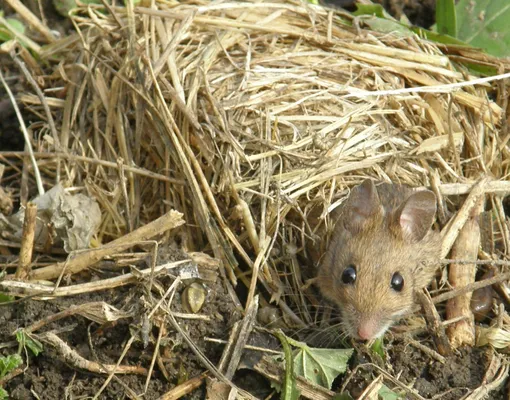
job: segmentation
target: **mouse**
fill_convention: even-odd
[[[435,194],[429,190],[418,190],[406,185],[387,183],[377,183],[368,179],[352,189],[345,201],[332,212],[334,225],[329,242],[319,265],[317,284],[321,293],[338,307],[341,315],[341,327],[346,335],[359,340],[371,340],[381,337],[392,324],[409,311],[417,301],[416,293],[430,284],[438,268],[441,248],[441,234],[432,228],[435,220],[437,203]]]

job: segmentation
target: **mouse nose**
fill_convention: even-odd
[[[377,328],[377,324],[372,320],[367,320],[365,321],[361,321],[359,325],[358,326],[357,333],[360,339],[363,340],[369,340],[374,338],[378,330]]]

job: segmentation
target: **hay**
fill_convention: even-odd
[[[220,260],[231,283],[243,280],[252,298],[258,283],[281,307],[288,322],[303,327],[313,320],[307,302],[314,302],[312,292],[303,293],[297,258],[315,235],[307,217],[314,208],[323,218],[351,187],[367,177],[417,186],[432,186],[438,194],[466,193],[483,174],[494,177],[484,189],[498,196],[509,192],[508,134],[502,127],[505,103],[499,105],[488,97],[489,84],[458,85],[475,77],[442,53],[449,50],[453,59],[508,69],[471,49],[439,47],[416,36],[397,36],[358,29],[349,14],[297,2],[273,3],[246,2],[224,3],[154,1],[152,6],[108,9],[91,5],[73,11],[72,20],[79,33],[42,49],[41,55],[56,67],[51,75],[45,76],[45,102],[58,124],[58,135],[52,135],[40,99],[30,94],[21,99],[42,120],[31,128],[37,138],[34,149],[42,173],[50,187],[59,178],[65,186],[82,188],[96,197],[104,213],[99,240],[106,243],[174,209],[184,212],[187,250],[207,250]],[[459,204],[452,196],[442,214],[448,218]],[[437,87],[437,91],[419,91],[422,85]],[[253,269],[252,280],[242,272]],[[505,88],[502,84],[499,99],[504,99]]]

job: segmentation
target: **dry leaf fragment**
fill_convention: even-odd
[[[37,197],[32,201],[37,207],[37,223],[35,237],[36,244],[45,245],[51,239],[50,235],[54,234],[53,245],[62,244],[66,252],[89,248],[91,238],[96,232],[101,221],[101,211],[95,200],[83,194],[67,194],[61,184],[57,185],[43,195]],[[8,219],[8,224],[1,220],[6,226],[2,227],[13,232],[14,237],[21,240],[25,210],[22,209]]]

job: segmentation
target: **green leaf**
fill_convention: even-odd
[[[0,400],[7,400],[9,398],[8,393],[9,392],[5,391],[1,386],[0,388]]]
[[[394,33],[399,34],[402,36],[409,36],[412,34],[408,25],[405,24],[398,21],[388,14],[380,4],[356,4],[357,10],[353,14],[361,20],[373,30],[384,33]]]
[[[464,62],[463,64],[470,72],[470,73],[474,75],[493,76],[498,74],[498,71],[496,67],[488,65],[477,64],[468,62]]]
[[[510,56],[510,4],[509,0],[460,0],[456,7],[458,30],[457,37],[470,45],[484,49],[488,53],[500,57],[506,57]]]
[[[397,400],[405,397],[403,396],[398,394],[384,385],[383,384],[378,393],[378,395],[381,399],[382,400]]]
[[[294,346],[298,348],[295,352],[294,359],[294,370],[296,374],[304,377],[314,383],[330,389],[335,378],[346,371],[347,367],[347,363],[353,353],[353,349],[333,349],[311,348],[304,343],[296,341],[288,338],[289,342]]]
[[[283,400],[297,400],[300,396],[300,392],[297,387],[293,364],[291,348],[287,339],[288,339],[281,330],[277,330],[275,334],[280,341],[282,345],[284,351],[285,359],[285,376],[284,381],[282,385],[281,398]]]
[[[456,15],[455,4],[454,0],[437,0],[436,5],[436,17],[437,31],[439,34],[443,34],[455,37],[457,36],[457,24]]]
[[[18,342],[22,347],[26,347],[30,349],[35,356],[37,356],[43,351],[43,347],[42,343],[37,340],[29,335],[23,330],[21,329],[16,332],[16,338]]]
[[[358,16],[366,15],[379,17],[380,18],[385,18],[392,19],[391,15],[386,12],[382,6],[383,5],[377,4],[356,4],[357,10],[352,13],[353,15]]]
[[[20,21],[16,19],[12,18],[8,18],[7,17],[6,22],[9,28],[13,30],[14,32],[22,34],[25,32],[25,25]],[[14,35],[7,29],[5,25],[0,25],[0,42],[4,42],[13,39]]]
[[[16,353],[16,354],[9,355],[4,357],[0,357],[0,378],[2,378],[10,372],[16,368],[23,363],[23,361],[20,355]]]
[[[408,37],[412,35],[411,29],[403,24],[398,22],[394,20],[387,19],[374,17],[368,18],[363,18],[363,22],[368,25],[370,29],[376,31],[384,33],[393,33],[404,37]]]
[[[468,48],[472,47],[467,44],[467,43],[448,35],[445,35],[418,27],[412,27],[411,30],[420,36],[432,41],[439,43],[446,44],[453,44],[462,46],[466,46]]]
[[[377,338],[374,342],[371,347],[372,351],[377,354],[384,360],[385,358],[384,348],[384,344],[382,338]]]
[[[14,301],[14,297],[6,294],[2,292],[0,292],[0,303],[5,303],[9,302]],[[0,39],[1,41],[1,37]]]

